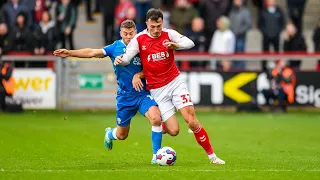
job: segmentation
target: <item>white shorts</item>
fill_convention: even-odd
[[[164,122],[168,119],[173,115],[175,114],[175,109],[179,110],[180,109],[187,106],[193,105],[186,83],[183,81],[181,76],[180,75],[173,80],[173,81],[166,85],[162,87],[155,89],[150,90],[151,96],[154,98],[158,105],[161,113],[162,122]]]

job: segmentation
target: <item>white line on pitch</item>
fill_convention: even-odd
[[[170,169],[150,169],[146,170],[140,169],[96,169],[89,170],[91,169],[85,170],[76,170],[56,169],[41,170],[31,169],[15,169],[17,170],[12,169],[8,170],[2,169],[0,169],[0,172],[6,172],[10,173],[19,172],[26,172],[43,173],[47,173],[68,172],[117,172],[165,172],[169,171],[184,172],[188,171],[195,172],[320,172],[320,169],[299,170],[281,169],[245,169],[225,170],[205,169],[186,170]]]

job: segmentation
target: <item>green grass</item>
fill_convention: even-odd
[[[43,112],[39,111],[22,114],[0,114],[0,179],[122,179],[197,179],[201,180],[208,179],[320,179],[320,113],[259,114],[246,114],[203,112],[197,114],[198,118],[207,131],[217,154],[228,163],[224,167],[210,164],[205,153],[195,140],[192,134],[187,133],[187,127],[180,115],[179,118],[181,130],[177,138],[164,135],[163,146],[169,146],[175,149],[178,155],[176,165],[169,167],[162,167],[150,164],[151,156],[151,126],[143,116],[137,116],[133,119],[130,133],[128,139],[124,141],[115,141],[113,151],[107,151],[103,145],[104,127],[115,125],[115,112]]]

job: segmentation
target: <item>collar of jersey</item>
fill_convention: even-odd
[[[122,38],[121,41],[126,47],[126,45],[123,40]]]

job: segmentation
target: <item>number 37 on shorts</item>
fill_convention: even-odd
[[[182,103],[185,104],[193,101],[191,101],[191,96],[188,94],[184,94],[180,96],[182,100]]]

